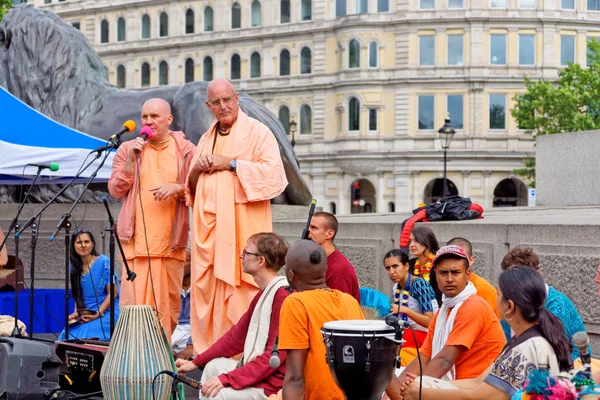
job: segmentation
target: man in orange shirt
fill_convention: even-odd
[[[436,270],[436,276],[439,287],[443,294],[443,304],[430,323],[427,337],[424,344],[419,350],[423,369],[422,375],[448,381],[461,379],[476,378],[490,366],[501,352],[506,342],[499,320],[487,302],[477,295],[474,285],[469,282],[470,271],[469,258],[461,247],[450,245],[439,249],[432,263]],[[403,372],[398,380],[394,379],[386,391],[392,399],[398,398],[397,390],[400,382],[405,382],[407,373],[419,374],[419,363],[416,358]],[[424,386],[431,380],[424,380]]]
[[[286,276],[291,287],[297,291],[288,296],[283,304],[280,315],[280,329],[279,350],[287,350],[286,367],[286,374],[283,385],[283,400],[303,399],[308,400],[344,400],[344,394],[336,385],[325,361],[326,351],[320,330],[327,321],[364,319],[360,305],[351,295],[326,287],[327,257],[323,248],[310,240],[295,241],[290,247],[286,259]]]
[[[469,267],[471,270],[469,281],[474,284],[478,296],[482,297],[491,307],[498,318],[500,318],[497,308],[497,292],[494,286],[493,286],[486,280],[472,271],[472,267],[476,258],[472,255],[472,245],[470,241],[461,237],[456,237],[447,242],[446,245],[455,245],[461,247],[465,252],[469,258]]]

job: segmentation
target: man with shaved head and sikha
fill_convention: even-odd
[[[138,275],[134,282],[126,281],[125,268],[121,284],[120,305],[150,305],[164,316],[162,322],[169,340],[177,324],[180,308],[180,299],[189,228],[189,212],[185,202],[184,182],[190,168],[195,146],[179,131],[170,131],[169,126],[173,119],[169,103],[162,99],[154,98],[145,102],[142,107],[141,123],[152,130],[146,141],[140,137],[121,144],[115,156],[108,185],[109,193],[118,200],[124,199],[118,220],[117,229],[129,267]]]
[[[330,400],[344,400],[344,394],[335,383],[326,362],[326,350],[320,330],[326,322],[340,320],[360,320],[365,319],[359,304],[354,297],[338,290],[328,288],[326,283],[327,255],[322,247],[310,240],[299,240],[290,245],[286,258],[286,276],[290,285],[296,292],[289,295],[283,303],[280,315],[280,327],[279,350],[287,350],[286,373],[283,386],[283,399]]]
[[[277,141],[273,133],[263,124],[244,113],[238,106],[239,95],[228,80],[217,79],[208,84],[206,105],[216,118],[209,128],[201,137],[186,184],[186,194],[188,205],[193,207],[192,263],[191,270],[191,329],[193,342],[196,353],[201,354],[237,323],[248,308],[259,289],[252,276],[243,272],[241,262],[237,256],[245,246],[247,239],[257,232],[272,232],[272,224],[270,200],[282,193],[288,185]]]

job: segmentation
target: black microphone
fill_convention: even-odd
[[[181,374],[174,372],[165,370],[164,372],[169,375],[174,379],[196,389],[200,389],[202,388],[202,384],[198,381],[191,378],[183,374]]]
[[[117,147],[117,143],[113,142],[108,142],[106,145],[99,147],[91,151],[91,153],[102,152],[106,150],[110,150],[115,148]]]
[[[145,126],[141,129],[140,133],[140,137],[145,141],[152,137],[153,135],[152,130],[153,129],[148,126]]]
[[[410,328],[410,323],[407,321],[402,320],[401,318],[397,317],[392,314],[389,315],[385,317],[385,323],[389,326],[393,327]]]
[[[52,171],[58,171],[59,169],[59,164],[54,162],[53,163],[47,164],[37,164],[31,163],[26,165],[30,166],[34,166],[39,168],[40,169],[49,169]]]
[[[584,366],[589,368],[591,361],[591,356],[588,350],[589,338],[588,334],[584,331],[580,331],[573,335],[572,340],[575,345],[578,349],[580,353],[579,357],[581,361]]]
[[[309,235],[309,231],[310,225],[314,212],[317,201],[316,199],[312,199],[309,211],[307,222],[305,227],[302,233],[301,239],[306,240],[310,240]]]
[[[274,368],[278,368],[280,366],[281,362],[280,358],[279,357],[278,344],[279,336],[277,336],[275,340],[273,348],[271,352],[272,354],[271,359],[270,357],[269,363],[270,367]]]
[[[127,120],[123,125],[121,129],[114,134],[109,138],[109,141],[115,141],[119,139],[123,134],[131,132],[135,130],[136,126],[135,122],[131,120]]]
[[[121,129],[116,133],[111,136],[110,137],[106,145],[94,149],[91,153],[100,152],[118,147],[118,141],[123,134],[131,132],[135,130],[136,126],[135,122],[131,120],[127,120],[123,125]]]

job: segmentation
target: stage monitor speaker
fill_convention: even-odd
[[[59,375],[60,361],[53,353],[51,347],[47,344],[26,339],[9,337],[0,337],[0,398],[10,400],[37,400],[48,399],[54,391],[59,389]]]

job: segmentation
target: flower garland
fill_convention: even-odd
[[[394,299],[394,303],[398,306],[398,310],[400,310],[400,307],[408,307],[408,300],[409,296],[410,284],[411,279],[410,274],[408,274],[407,281],[404,290],[401,290],[398,284],[395,285]],[[399,317],[404,321],[408,321],[408,316],[402,312]]]
[[[427,260],[424,267],[421,267],[421,266],[418,258],[416,261],[414,267],[414,275],[417,276],[422,276],[428,283],[430,280],[430,273],[432,265],[432,262],[435,256],[432,252],[427,256]]]

